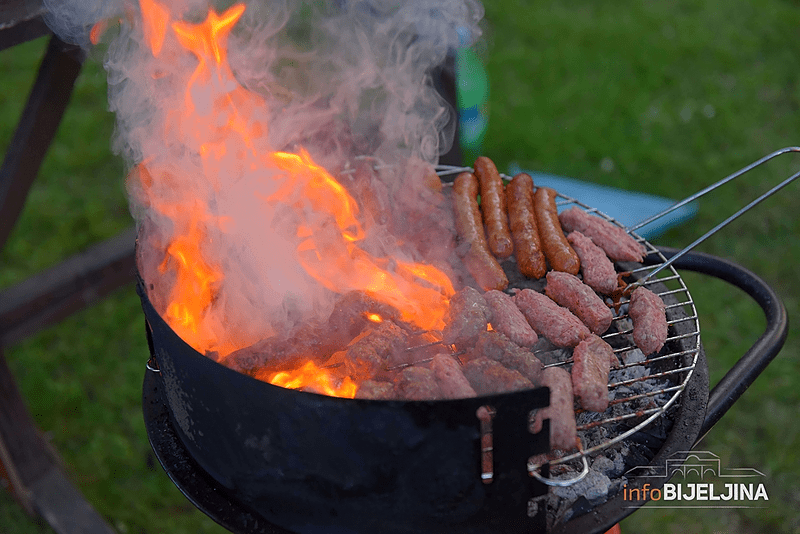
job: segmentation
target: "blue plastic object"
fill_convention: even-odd
[[[510,177],[522,171],[532,176],[535,185],[549,187],[566,196],[570,197],[596,209],[615,219],[628,228],[659,212],[675,204],[676,200],[643,193],[630,191],[594,184],[579,180],[534,171],[522,170],[517,164],[512,164],[508,173]],[[635,231],[641,236],[650,240],[662,234],[667,230],[694,217],[698,208],[698,202],[694,201]]]

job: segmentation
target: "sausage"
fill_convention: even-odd
[[[642,351],[646,355],[658,352],[666,342],[668,332],[664,301],[660,297],[647,288],[639,286],[631,294],[628,313],[633,323],[633,338],[635,343]]]
[[[461,239],[458,249],[467,269],[484,291],[492,289],[505,289],[508,285],[508,279],[496,259],[490,252],[487,244],[480,212],[477,202],[478,186],[477,180],[473,174],[466,172],[458,175],[454,181],[453,190],[453,200],[456,228]]]
[[[533,180],[528,174],[520,173],[515,176],[506,187],[506,192],[508,207],[509,223],[517,261],[520,272],[527,277],[537,279],[542,278],[546,273],[546,259],[542,247],[533,206]]]
[[[572,380],[569,372],[560,367],[547,367],[542,374],[542,385],[550,388],[550,402],[549,406],[538,411],[535,416],[531,430],[535,433],[541,431],[543,420],[550,419],[550,448],[569,450],[575,448],[577,436],[575,416],[573,405],[573,397]]]
[[[628,261],[641,262],[646,255],[646,249],[622,228],[600,217],[591,215],[574,205],[560,214],[559,219],[563,228],[569,232],[578,231],[591,239],[597,245],[604,250],[608,257],[615,261]]]
[[[481,208],[487,232],[489,248],[495,256],[502,259],[510,256],[514,248],[509,228],[506,201],[503,182],[493,161],[489,157],[481,156],[476,159],[474,167],[476,176],[480,184]]]
[[[572,382],[574,395],[580,399],[581,406],[588,411],[603,412],[608,408],[609,401],[608,396],[608,383],[610,367],[612,359],[616,360],[611,346],[599,337],[594,334],[580,342],[573,352]]]
[[[494,330],[503,334],[518,346],[528,347],[534,345],[538,340],[538,336],[527,321],[522,313],[508,294],[495,290],[487,291],[483,296],[491,311],[491,324]]]
[[[581,340],[590,335],[590,331],[581,320],[566,308],[560,306],[547,296],[530,289],[523,289],[514,296],[514,301],[525,316],[528,322],[538,334],[544,336],[553,344],[560,347],[575,347]]]
[[[466,345],[472,343],[481,332],[486,332],[488,323],[493,319],[491,309],[481,294],[474,288],[467,286],[455,294],[450,300],[448,310],[444,316],[445,326],[443,330],[443,342],[447,344]]]
[[[581,272],[584,283],[599,293],[606,295],[610,295],[616,290],[618,285],[617,274],[613,264],[604,251],[589,238],[577,231],[573,231],[566,236],[579,258],[581,265]]]
[[[385,366],[387,360],[391,353],[405,347],[407,342],[407,335],[405,331],[390,321],[386,320],[372,329],[366,330],[347,347],[344,358],[345,366],[349,375],[355,379],[371,379]]]
[[[555,201],[556,192],[549,188],[539,186],[534,195],[534,211],[544,254],[552,269],[577,275],[580,268],[579,258],[568,242],[560,223]]]
[[[477,395],[462,371],[461,366],[452,356],[445,354],[438,354],[433,357],[431,367],[443,398],[461,398],[474,397]]]
[[[478,338],[469,354],[470,360],[485,357],[498,362],[508,369],[517,371],[534,385],[540,384],[543,363],[530,351],[518,346],[501,333],[493,331],[483,332]]]
[[[589,286],[585,284],[578,278],[570,274],[551,270],[547,275],[546,295],[562,306],[568,309],[576,316],[595,334],[601,334],[609,328],[613,319],[612,311]]]
[[[479,357],[464,365],[463,372],[478,395],[486,395],[533,388],[533,384],[517,371],[508,369],[498,362],[485,357]]]
[[[405,369],[399,373],[395,379],[392,396],[397,399],[416,400],[435,400],[443,397],[433,371],[423,367],[414,367],[412,366]]]

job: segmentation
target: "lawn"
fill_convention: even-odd
[[[486,59],[491,90],[489,129],[483,151],[506,170],[510,165],[678,199],[721,178],[779,147],[800,144],[800,4],[778,0],[622,2],[551,1],[531,2],[505,0],[486,3]],[[87,497],[119,532],[222,532],[221,528],[192,508],[153,460],[141,420],[140,395],[147,352],[138,300],[132,288],[124,288],[103,302],[6,351],[6,355],[38,423],[64,458],[65,467]],[[104,73],[96,56],[85,65],[69,109],[30,196],[25,211],[0,258],[0,287],[8,286],[131,224],[124,195],[124,166],[109,150],[113,118],[106,110]],[[784,350],[697,448],[718,454],[727,467],[752,467],[764,473],[769,502],[761,509],[643,509],[621,523],[623,532],[800,532],[800,446],[800,386],[799,337],[792,327]],[[699,247],[748,267],[775,287],[788,309],[791,324],[800,318],[800,291],[796,282],[800,260],[798,184],[793,184]],[[722,282],[687,273],[686,280],[697,304],[713,384],[759,336],[764,323],[760,310],[745,295]],[[655,243],[682,247],[764,190],[800,169],[800,157],[788,154],[703,199],[695,219],[658,237]],[[41,39],[0,53],[0,149],[5,150],[47,42]],[[15,534],[50,532],[27,517],[5,492],[0,492],[0,531]]]

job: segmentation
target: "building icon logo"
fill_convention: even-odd
[[[754,468],[734,468],[723,466],[719,456],[709,451],[677,451],[666,459],[663,466],[643,466],[633,468],[626,473],[629,483],[623,486],[623,499],[640,503],[647,500],[654,501],[651,507],[668,508],[682,507],[735,508],[746,508],[765,507],[769,497],[763,481],[765,474]],[[641,484],[639,479],[646,479],[652,482]]]

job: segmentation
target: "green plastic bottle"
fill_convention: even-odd
[[[489,112],[488,106],[489,90],[489,83],[484,64],[473,48],[463,46],[456,51],[456,64],[457,102],[459,117],[459,141],[462,151],[465,165],[472,165],[477,157],[482,154],[482,147],[488,126]]]

